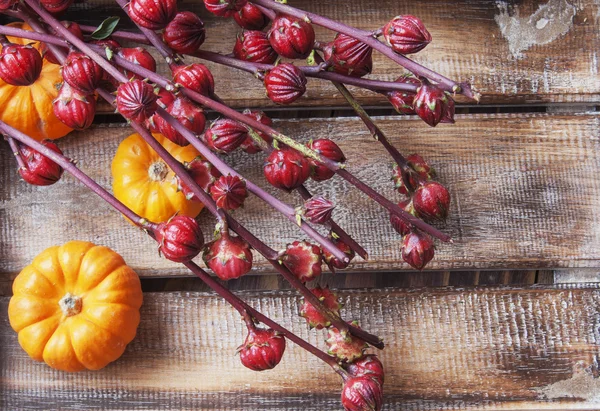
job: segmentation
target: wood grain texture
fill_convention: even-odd
[[[386,368],[385,410],[516,409],[596,409],[600,406],[598,370],[598,355],[600,347],[600,292],[596,285],[548,288],[448,290],[403,290],[357,291],[341,293],[347,318],[355,318],[386,339],[387,348],[379,355]],[[238,315],[219,298],[204,293],[178,293],[146,293],[142,312],[142,321],[136,337],[120,360],[100,371],[66,374],[30,360],[18,345],[16,335],[9,327],[6,314],[8,298],[0,298],[0,408],[12,410],[43,409],[176,410],[189,409],[244,410],[339,410],[340,380],[321,363],[290,343],[280,366],[270,372],[254,373],[242,367],[234,353],[244,334]],[[300,303],[295,294],[281,291],[268,293],[244,292],[244,298],[315,344],[324,347],[322,332],[310,332],[299,316],[287,317]]]
[[[399,14],[412,14],[421,18],[435,40],[422,52],[413,57],[416,61],[452,79],[471,82],[483,94],[482,103],[581,103],[598,101],[600,94],[600,81],[598,57],[600,46],[600,22],[598,18],[598,3],[593,0],[565,0],[502,2],[483,0],[430,0],[414,1],[383,0],[379,1],[361,0],[339,1],[326,1],[294,0],[293,5],[369,30],[381,27],[391,18]],[[248,74],[209,64],[215,76],[217,93],[230,104],[237,107],[274,106],[266,97],[261,83]],[[201,1],[187,0],[178,3],[181,10],[194,10],[206,21],[207,39],[203,47],[207,50],[228,53],[232,50],[236,33],[240,31],[233,21],[215,17],[206,12]],[[112,0],[96,0],[74,6],[64,18],[96,24],[107,16],[120,13]],[[326,82],[310,80],[309,91],[295,106],[321,106],[346,105],[333,86]],[[393,81],[402,73],[402,69],[379,54],[374,52],[374,78]],[[370,92],[360,91],[358,95],[363,103],[375,105],[387,104],[385,99]],[[317,38],[328,42],[334,35],[330,32],[317,27]],[[124,17],[121,24],[125,27],[132,24]],[[160,70],[165,73],[166,66],[162,63]]]
[[[592,113],[587,115],[474,115],[461,117],[456,126],[431,129],[416,119],[378,118],[380,125],[406,153],[418,152],[430,161],[452,193],[452,206],[448,223],[439,227],[453,236],[455,244],[440,244],[429,269],[444,270],[567,268],[598,268],[600,264],[600,116]],[[152,241],[141,232],[127,224],[111,209],[68,175],[53,187],[32,187],[19,180],[7,145],[2,144],[0,151],[0,275],[12,277],[36,255],[49,246],[77,239],[105,244],[123,255],[126,261],[143,276],[188,275],[179,266],[159,257]],[[334,218],[369,251],[369,262],[357,259],[351,267],[356,272],[407,269],[401,262],[400,247],[401,239],[388,224],[388,213],[340,179],[336,178],[320,185],[310,183],[308,187],[337,203]],[[384,150],[370,138],[359,122],[351,118],[277,121],[277,127],[304,141],[316,137],[328,137],[339,143],[349,159],[349,169],[380,192],[399,200],[389,180],[390,162]],[[75,133],[60,142],[65,153],[78,161],[82,168],[107,188],[111,185],[109,169],[113,154],[120,141],[131,132],[128,127],[95,127],[84,133]],[[303,236],[298,229],[252,196],[244,209],[235,213],[247,227],[276,250]],[[262,172],[263,155],[248,156],[237,153],[226,159],[243,174],[266,188]],[[208,238],[215,221],[204,211],[200,219]],[[290,204],[301,204],[298,197],[268,189]],[[255,271],[273,270],[263,260],[256,258]],[[449,284],[466,284],[460,280]]]

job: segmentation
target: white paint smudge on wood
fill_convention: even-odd
[[[585,404],[592,404],[597,405],[600,400],[600,379],[594,377],[589,371],[584,368],[583,361],[575,366],[574,375],[571,378],[554,383],[535,390],[545,399],[553,400],[554,399],[575,398],[584,401]],[[585,405],[581,403],[578,405]]]
[[[514,58],[519,58],[523,57],[522,52],[535,45],[545,45],[555,40],[568,32],[572,26],[572,21],[577,9],[565,0],[550,0],[547,4],[541,5],[536,12],[529,16],[524,17],[520,17],[518,5],[514,7],[514,15],[510,15],[506,2],[496,2],[500,12],[495,18],[503,36],[507,39],[510,52]]]

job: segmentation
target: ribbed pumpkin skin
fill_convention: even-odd
[[[72,372],[88,369],[93,370],[101,369],[122,355],[127,345],[135,337],[140,318],[139,310],[143,299],[140,281],[137,275],[117,253],[106,247],[80,241],[72,241],[60,246],[50,247],[37,256],[30,265],[24,268],[13,281],[13,296],[10,301],[8,311],[10,324],[17,333],[20,345],[34,360],[43,361],[54,369]],[[65,314],[59,303],[68,293],[81,299],[81,311],[71,316]]]
[[[42,71],[38,80],[29,86],[14,86],[6,83],[0,79],[0,120],[39,141],[46,139],[58,139],[69,133],[72,129],[63,124],[53,113],[52,101],[57,97],[60,86],[63,80],[60,71],[60,66],[49,62],[44,59]],[[39,43],[8,36],[9,41],[16,44],[32,44],[39,52]],[[29,25],[22,23],[12,23],[7,26],[31,30]]]
[[[203,204],[197,201],[188,200],[182,192],[178,190],[174,173],[168,168],[168,172],[161,181],[153,181],[149,174],[149,169],[153,163],[162,162],[158,155],[143,139],[139,134],[133,134],[121,142],[113,159],[112,165],[113,189],[115,197],[141,216],[149,221],[156,223],[165,222],[177,213],[195,218],[203,208]],[[180,162],[188,162],[199,156],[197,150],[190,145],[182,147],[175,144],[160,134],[153,134],[159,143]]]

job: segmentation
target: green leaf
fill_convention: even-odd
[[[116,16],[111,16],[104,20],[98,27],[91,35],[92,38],[96,40],[101,40],[105,39],[111,35],[115,29],[120,20],[120,18]]]

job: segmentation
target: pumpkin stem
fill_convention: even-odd
[[[166,177],[169,171],[168,166],[164,162],[160,161],[156,161],[149,166],[148,171],[149,178],[153,181],[163,181]]]
[[[69,317],[80,313],[82,308],[82,301],[80,297],[71,294],[67,292],[63,298],[59,301],[59,305],[62,309],[63,313],[66,317]]]

